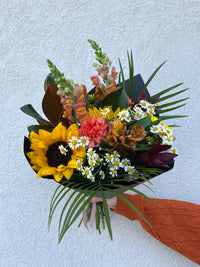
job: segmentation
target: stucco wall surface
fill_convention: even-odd
[[[107,230],[100,236],[94,228],[87,231],[82,225],[78,230],[77,225],[73,225],[61,244],[57,245],[57,229],[60,209],[59,207],[50,230],[47,230],[47,220],[51,198],[57,186],[55,182],[35,178],[35,174],[28,165],[23,154],[23,136],[28,134],[26,127],[36,122],[18,109],[29,102],[42,115],[41,103],[44,92],[43,87],[44,80],[49,71],[45,59],[50,58],[67,76],[76,82],[85,84],[89,90],[92,86],[89,78],[96,73],[91,64],[95,61],[93,51],[87,42],[88,38],[94,39],[105,50],[118,70],[118,57],[120,57],[128,78],[127,56],[126,51],[132,49],[134,58],[135,73],[140,73],[145,82],[158,65],[167,59],[167,62],[148,87],[151,95],[176,83],[184,82],[183,89],[190,86],[190,90],[184,93],[184,97],[191,97],[186,106],[174,114],[188,114],[189,117],[175,121],[182,128],[176,128],[175,132],[177,137],[176,146],[180,154],[173,170],[152,180],[154,194],[143,186],[137,188],[152,197],[182,200],[200,204],[200,180],[199,167],[200,157],[199,148],[200,110],[199,106],[200,96],[200,0],[165,0],[161,1],[153,0],[146,1],[142,0],[107,1],[81,0],[69,1],[0,0],[0,41],[1,113],[0,142],[1,146],[0,189],[0,267],[47,266],[88,267],[92,266],[161,267],[185,267],[197,265],[169,248],[160,243],[143,230],[138,222],[133,222],[111,213],[111,222],[115,241],[110,241]]]

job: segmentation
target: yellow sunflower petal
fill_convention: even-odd
[[[73,157],[68,163],[67,168],[77,168],[78,166],[76,162],[76,157]]]
[[[68,181],[70,179],[73,173],[73,168],[70,168],[63,172],[64,175],[67,179]]]
[[[51,133],[51,144],[61,141],[65,141],[64,139],[65,135],[65,131],[66,131],[65,127],[63,126],[61,122],[53,129],[53,131]]]
[[[77,149],[74,153],[76,157],[84,158],[86,155],[86,151],[83,149]]]
[[[71,124],[67,130],[66,139],[67,143],[69,139],[71,139],[72,136],[74,136],[78,138],[79,138],[79,136],[78,129],[76,124]]]
[[[63,174],[64,173],[58,172],[54,174],[54,179],[58,182],[60,182],[61,178],[62,180]]]
[[[40,169],[37,174],[37,178],[46,176],[50,175],[54,175],[56,172],[56,168],[54,167],[44,167],[40,168]]]

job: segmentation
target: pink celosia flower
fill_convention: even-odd
[[[94,115],[92,118],[87,118],[82,122],[81,127],[78,131],[80,136],[84,136],[88,137],[89,141],[89,147],[93,147],[96,145],[94,144],[99,144],[102,139],[104,139],[107,131],[107,125],[104,118],[102,117],[98,117],[96,120]]]

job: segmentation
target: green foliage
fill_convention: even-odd
[[[88,41],[91,45],[92,47],[95,51],[96,56],[95,58],[99,63],[103,65],[107,65],[108,61],[106,57],[106,53],[104,52],[103,54],[102,50],[98,44],[94,41],[90,39],[88,39]]]
[[[49,73],[46,78],[44,84],[44,91],[46,92],[47,89],[49,84],[57,84],[57,83],[54,78],[52,74],[53,73]]]
[[[135,100],[137,100],[140,94],[145,90],[152,80],[157,73],[166,62],[165,60],[153,73],[145,84],[144,86],[138,95],[137,99]]]
[[[119,79],[119,84],[121,84],[121,78],[122,80],[122,84],[124,89],[126,90],[125,79],[123,70],[122,65],[120,59],[118,59],[120,68]]]
[[[108,229],[111,240],[113,240],[112,231],[111,227],[110,220],[109,212],[106,200],[105,195],[101,187],[101,194],[103,206],[105,215],[105,218]]]
[[[128,201],[125,197],[118,193],[113,189],[120,188],[124,190],[130,190],[136,193],[158,205],[155,201],[151,199],[141,192],[129,186],[126,186],[125,180],[120,178],[112,179],[112,186],[108,180],[97,181],[92,183],[86,179],[80,180],[79,176],[75,175],[71,177],[72,181],[73,182],[67,181],[57,187],[51,201],[49,214],[48,227],[50,227],[52,220],[53,216],[58,205],[64,202],[59,221],[58,239],[60,243],[66,233],[70,227],[78,218],[85,208],[86,209],[87,221],[89,220],[91,207],[91,200],[96,194],[99,190],[101,192],[102,202],[97,204],[96,209],[96,213],[95,217],[96,223],[96,228],[101,235],[101,225],[105,230],[105,222],[107,227],[111,240],[113,239],[110,217],[105,195],[105,190],[122,199],[126,203],[143,218],[145,222],[149,224],[149,223],[140,212],[136,209],[134,205]],[[68,195],[68,193],[71,193],[65,202],[64,198]],[[157,169],[152,169],[152,173],[155,173]],[[138,179],[142,180],[143,178],[138,176]],[[147,181],[151,184],[145,177],[143,180]],[[78,226],[83,222],[81,220]],[[142,182],[136,181],[137,184]],[[145,186],[151,190],[146,184]]]
[[[103,149],[107,150],[111,150],[114,148],[108,144],[103,138],[100,142],[99,146]]]
[[[128,100],[127,95],[125,89],[121,87],[115,91],[107,95],[97,106],[98,108],[100,107],[104,108],[103,107],[111,105],[112,102],[112,108],[114,112],[119,106],[121,108],[119,109],[127,108],[128,106]]]
[[[129,87],[129,98],[132,99],[133,95],[133,88],[134,90],[133,86],[134,74],[134,69],[133,58],[132,51],[130,52],[130,56],[128,51],[127,50],[128,61],[129,63],[129,82],[130,80],[129,84],[130,82]]]
[[[151,116],[147,116],[143,118],[137,121],[136,121],[135,125],[139,125],[145,128],[151,125],[152,121],[151,123]]]
[[[21,111],[37,120],[42,122],[49,123],[48,121],[42,118],[32,106],[31,104],[29,104],[22,106],[20,109]]]
[[[161,95],[165,94],[174,89],[182,85],[184,83],[181,83],[177,84],[173,86],[161,91],[158,93],[152,96],[147,100],[150,101],[156,98],[161,96]]]
[[[47,62],[52,74],[54,78],[56,83],[58,84],[58,88],[60,88],[68,90],[68,94],[73,93],[73,80],[69,79],[66,79],[63,72],[62,74],[55,65],[48,59]]]

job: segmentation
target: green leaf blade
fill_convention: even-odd
[[[41,117],[33,107],[31,104],[29,104],[22,106],[20,109],[21,111],[37,120],[43,122],[48,123],[50,122],[46,120]]]
[[[166,62],[165,60],[153,73],[145,84],[144,86],[138,95],[137,100],[136,98],[136,103],[139,96],[147,87],[157,73],[160,69]]]
[[[188,90],[190,88],[186,88],[186,89],[181,90],[177,92],[166,96],[158,99],[157,102],[158,103],[163,101],[168,100],[168,99],[180,94]]]
[[[164,94],[165,94],[170,91],[182,85],[184,83],[180,83],[178,84],[177,84],[166,89],[165,89],[154,95],[149,98],[148,101],[150,101]]]
[[[105,195],[101,187],[101,195],[102,199],[103,207],[105,214],[105,218],[109,233],[111,240],[113,240],[111,225],[110,220],[109,212],[106,200]]]

